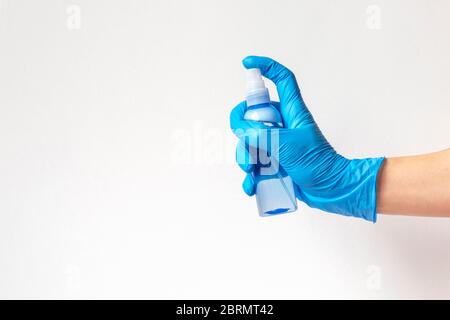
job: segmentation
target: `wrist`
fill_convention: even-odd
[[[377,219],[377,182],[380,169],[385,161],[385,157],[381,157],[377,158],[352,159],[349,166],[350,173],[354,179],[350,179],[348,185],[351,191],[350,192],[353,196],[353,200],[347,207],[350,215],[364,219],[375,223]]]

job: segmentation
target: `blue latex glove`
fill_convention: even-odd
[[[294,74],[284,66],[273,60],[265,57],[249,56],[242,61],[246,68],[259,68],[263,76],[273,81],[277,87],[280,103],[274,103],[281,113],[284,123],[284,128],[278,129],[266,127],[260,122],[243,120],[246,109],[246,102],[242,102],[233,109],[230,116],[231,129],[241,138],[236,151],[249,153],[245,144],[246,132],[258,133],[259,129],[279,130],[279,148],[275,154],[280,164],[292,179],[295,184],[297,198],[311,207],[334,213],[362,218],[374,222],[376,221],[376,184],[377,174],[385,158],[347,159],[337,153],[324,137],[304,103]],[[245,162],[238,164],[247,174],[243,184],[244,191],[250,196],[255,193],[256,188],[252,173],[255,167],[247,155]]]

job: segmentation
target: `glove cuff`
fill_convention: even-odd
[[[378,173],[385,159],[383,156],[379,158],[354,159],[356,170],[355,174],[360,175],[360,183],[355,187],[357,192],[359,193],[355,198],[359,200],[355,206],[351,210],[353,216],[362,218],[375,223],[377,220],[377,185]]]
[[[352,216],[364,219],[375,223],[377,219],[376,199],[377,195],[377,179],[379,170],[385,157],[375,158],[357,159],[349,160],[344,158],[332,169],[335,173],[332,180],[327,182],[324,188],[326,188],[326,193],[310,190],[306,187],[299,187],[297,196],[311,207],[317,208],[322,210],[347,216]]]
[[[378,173],[381,166],[385,159],[383,156],[379,158],[353,159],[349,163],[344,174],[347,177],[343,180],[347,182],[343,189],[348,192],[344,192],[342,198],[337,202],[343,206],[339,208],[340,213],[364,219],[375,223],[377,219],[377,210],[376,206],[377,198],[377,183]]]

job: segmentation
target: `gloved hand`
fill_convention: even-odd
[[[284,123],[284,128],[269,128],[259,122],[244,120],[244,115],[246,111],[246,102],[242,102],[233,109],[230,116],[231,127],[240,139],[236,152],[249,152],[245,142],[248,133],[257,134],[261,129],[278,130],[279,142],[277,151],[273,154],[295,184],[297,198],[311,207],[334,213],[362,218],[374,222],[376,221],[376,184],[377,174],[385,158],[347,159],[337,153],[324,137],[304,103],[294,74],[284,66],[269,58],[254,56],[249,56],[242,61],[246,68],[259,68],[263,76],[273,81],[277,87],[280,103],[274,103],[281,113]],[[257,191],[252,173],[255,167],[249,156],[244,157],[240,156],[236,158],[248,160],[238,164],[247,174],[243,184],[244,191],[251,196]]]

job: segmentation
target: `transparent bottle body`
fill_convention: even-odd
[[[298,210],[295,195],[294,186],[291,178],[280,169],[279,173],[274,175],[265,175],[260,173],[261,165],[255,169],[254,176],[256,184],[256,198],[259,214],[261,216],[269,216],[291,212]],[[276,160],[271,159],[272,162]]]
[[[296,211],[297,207],[293,181],[270,153],[270,134],[263,138],[268,139],[264,144],[268,150],[263,152],[261,149],[251,149],[250,151],[255,161],[255,168],[253,175],[256,185],[256,189],[255,193],[259,215],[265,217]],[[281,127],[283,126],[281,115],[275,107],[268,103],[258,105],[249,107],[245,115],[245,119],[262,122],[268,126]]]

